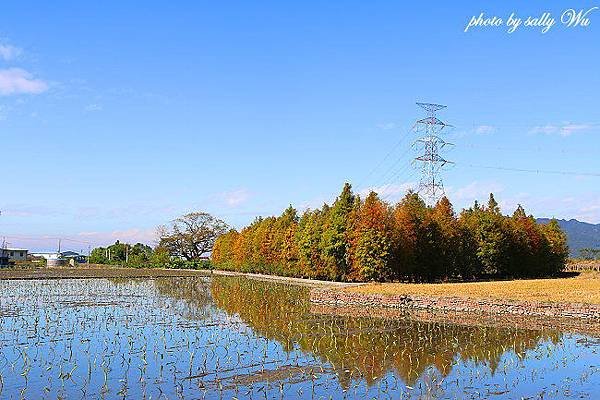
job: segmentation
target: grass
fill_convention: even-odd
[[[446,297],[489,298],[508,300],[568,303],[600,304],[600,273],[583,273],[575,277],[566,278],[503,281],[487,282],[459,283],[419,284],[395,283],[373,283],[342,289],[349,292],[369,294],[398,295],[402,294],[413,295]]]

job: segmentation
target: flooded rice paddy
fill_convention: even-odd
[[[464,326],[413,320],[409,318],[391,319],[328,315],[311,313],[307,288],[232,277],[178,277],[149,279],[84,279],[0,281],[0,399],[7,399],[179,399],[250,399],[437,398],[595,398],[600,392],[600,340],[587,336],[513,327]]]

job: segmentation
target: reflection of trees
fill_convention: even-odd
[[[240,278],[214,277],[211,286],[214,303],[230,314],[236,314],[259,334],[269,339],[279,341],[286,350],[290,350],[296,342],[303,351],[312,353],[332,364],[339,375],[341,384],[348,387],[352,377],[363,376],[370,385],[378,378],[393,370],[406,384],[412,384],[430,367],[434,367],[444,376],[448,374],[456,358],[486,364],[494,371],[504,353],[511,350],[520,355],[533,348],[542,340],[549,339],[557,342],[560,334],[512,328],[465,326],[416,321],[408,319],[393,320],[376,318],[331,316],[311,314],[307,289],[296,286],[290,286]]]
[[[153,279],[154,285],[154,289],[162,296],[157,299],[161,308],[173,310],[186,319],[194,321],[203,320],[209,317],[213,309],[213,305],[210,292],[210,285],[209,280],[205,277],[164,277]],[[116,286],[122,286],[131,285],[137,282],[147,282],[146,278],[108,278],[106,279]]]
[[[155,279],[155,287],[161,295],[172,301],[178,303],[169,305],[174,308],[185,318],[189,320],[202,320],[207,318],[212,311],[212,299],[211,299],[209,282],[207,278],[199,277],[171,277],[167,278],[159,278]]]

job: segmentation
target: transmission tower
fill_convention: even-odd
[[[419,149],[419,155],[414,159],[414,163],[420,164],[422,173],[419,184],[418,191],[425,199],[427,203],[433,205],[445,194],[441,173],[444,167],[454,163],[447,160],[440,155],[444,148],[453,144],[445,141],[439,135],[445,133],[444,128],[452,127],[436,117],[436,113],[447,107],[444,105],[417,102],[416,104],[426,111],[427,117],[416,121],[414,129],[421,136],[416,140],[415,144]]]

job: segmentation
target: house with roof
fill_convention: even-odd
[[[0,248],[0,266],[6,266],[17,261],[27,261],[28,251],[29,250],[21,248]]]

